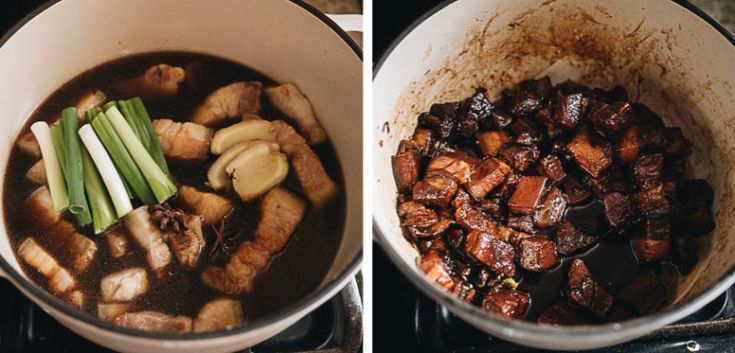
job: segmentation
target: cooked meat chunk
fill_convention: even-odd
[[[167,266],[171,261],[171,254],[169,249],[164,241],[163,236],[158,226],[153,223],[147,206],[142,206],[133,210],[125,217],[123,221],[129,233],[139,246],[145,250],[147,260],[151,268],[154,272],[158,272]]]
[[[446,207],[452,199],[458,187],[458,184],[455,178],[450,174],[440,171],[435,171],[430,174],[427,174],[423,180],[418,182],[414,185],[412,198],[417,201],[431,206],[442,207]]]
[[[473,137],[477,132],[479,128],[479,124],[488,118],[495,108],[489,101],[485,95],[486,90],[483,88],[478,88],[473,95],[463,102],[461,109],[457,127],[460,134],[465,137]]]
[[[158,99],[168,97],[175,95],[179,92],[179,84],[185,81],[186,71],[180,67],[171,66],[166,64],[159,64],[151,67],[146,70],[143,75],[127,80],[119,82],[117,89],[121,91],[126,95],[140,95],[144,98],[149,99]]]
[[[516,144],[532,147],[539,145],[543,141],[544,135],[540,131],[539,127],[528,118],[518,118],[510,125],[510,129],[514,136],[514,140]]]
[[[556,235],[555,239],[557,252],[563,256],[568,256],[584,250],[594,244],[598,239],[598,237],[588,234],[577,228],[570,222],[566,221],[556,228]]]
[[[625,165],[631,163],[643,152],[653,150],[661,150],[665,144],[665,139],[664,130],[658,127],[644,126],[631,126],[622,134],[618,140],[617,152],[620,163]]]
[[[53,203],[50,192],[46,186],[41,186],[31,193],[25,201],[25,208],[28,213],[34,215],[38,226],[45,229],[53,227],[60,219],[60,214],[54,210]]]
[[[422,114],[419,118],[419,126],[430,129],[436,133],[438,138],[443,139],[453,139],[456,135],[456,122],[458,113],[461,106],[461,102],[453,102],[447,103],[433,104],[430,108],[428,114]]]
[[[590,192],[578,178],[570,176],[566,178],[561,184],[560,187],[565,195],[570,205],[578,205],[583,203],[589,199],[591,195]]]
[[[500,150],[503,145],[511,140],[510,136],[503,131],[489,131],[487,132],[479,133],[477,136],[477,143],[482,153],[486,156],[493,157],[497,156]]]
[[[657,262],[666,260],[670,257],[671,251],[671,239],[656,239],[648,237],[644,234],[635,234],[632,239],[632,244],[639,261],[646,263]]]
[[[684,158],[689,156],[692,151],[692,143],[685,138],[681,129],[676,127],[668,127],[664,129],[665,142],[664,153],[667,157],[678,158]]]
[[[421,162],[419,152],[413,148],[409,148],[404,151],[397,154],[391,157],[392,166],[394,178],[396,182],[397,188],[400,193],[406,193],[411,192],[415,183],[418,181],[419,175],[419,168]]]
[[[643,270],[626,284],[620,293],[619,298],[634,307],[639,313],[646,314],[660,310],[669,301],[669,296],[662,280],[660,276],[656,275],[652,270]]]
[[[504,144],[498,153],[498,157],[509,164],[514,168],[522,172],[525,171],[538,159],[539,155],[538,150],[531,147],[517,145],[515,144]]]
[[[210,128],[194,123],[187,122],[181,123],[166,118],[153,120],[152,124],[160,143],[164,154],[167,158],[190,161],[200,161],[205,159],[208,155],[213,132]]]
[[[41,158],[41,153],[40,146],[37,141],[33,133],[29,132],[28,133],[21,135],[17,140],[16,144],[20,151],[30,156],[37,158]]]
[[[436,141],[434,135],[432,131],[428,129],[416,128],[413,136],[411,140],[412,144],[419,152],[423,156],[427,156],[432,154],[434,150]]]
[[[175,316],[153,311],[142,311],[138,312],[130,312],[124,313],[115,318],[112,322],[120,326],[152,331],[171,332],[189,332],[192,328],[192,319],[185,316]]]
[[[548,99],[551,84],[548,76],[540,79],[523,81],[518,85],[512,93],[511,100],[511,113],[517,116],[526,116],[540,109],[543,102]]]
[[[187,215],[184,220],[185,224],[185,229],[180,232],[167,231],[164,236],[168,241],[178,260],[181,264],[192,268],[196,266],[199,260],[201,254],[206,245],[202,230],[202,220],[200,216],[196,215]]]
[[[671,222],[671,218],[667,216],[663,216],[661,217],[651,218],[647,218],[643,220],[643,226],[645,237],[648,238],[658,240],[669,239],[671,234],[671,230],[670,226]]]
[[[560,301],[548,307],[541,312],[537,319],[538,324],[557,325],[567,326],[582,325],[586,325],[591,323],[591,320],[583,313],[571,307],[564,302]]]
[[[77,101],[76,108],[80,120],[84,117],[84,112],[91,109],[102,106],[102,105],[107,99],[105,93],[99,90],[95,90],[93,91],[89,91]]]
[[[463,184],[469,181],[473,168],[476,163],[476,159],[468,155],[461,153],[446,153],[433,158],[428,164],[426,170],[427,174],[434,171],[443,171],[453,176],[459,183]]]
[[[540,175],[545,176],[557,182],[561,181],[567,176],[560,161],[558,157],[554,155],[548,155],[540,159],[538,169]]]
[[[294,129],[283,121],[277,120],[272,123],[277,139],[282,151],[289,157],[292,166],[306,196],[314,207],[320,207],[333,198],[339,193],[339,188],[327,173],[318,157],[299,134],[296,133]]]
[[[599,175],[598,177],[586,177],[585,181],[589,186],[592,192],[598,199],[602,199],[610,193],[616,192],[626,194],[630,192],[630,182],[627,180],[622,172],[618,170],[609,170],[609,171]]]
[[[262,83],[255,81],[249,82],[236,82],[220,88],[215,91],[208,96],[203,103],[199,105],[193,115],[191,121],[194,123],[210,127],[221,124],[228,118],[239,117],[246,113],[258,113],[260,110],[260,99],[262,87]]]
[[[534,213],[534,223],[540,228],[549,228],[558,224],[563,219],[567,204],[566,198],[562,192],[556,187],[552,186],[544,198],[540,208]]]
[[[70,292],[77,286],[77,282],[71,274],[66,269],[62,268],[56,260],[32,238],[28,237],[18,248],[18,256],[48,279],[49,283],[49,287],[54,294],[61,295],[65,293]]]
[[[650,155],[642,155],[635,160],[632,166],[633,173],[632,174],[632,180],[639,189],[646,190],[661,185],[663,178],[662,174],[664,161],[662,154],[652,154]]]
[[[127,254],[128,248],[128,242],[127,235],[125,229],[120,226],[116,226],[116,227],[109,230],[105,234],[110,254],[114,258],[119,258]]]
[[[470,204],[470,197],[461,187],[458,191],[456,196],[452,202],[456,209],[454,215],[456,220],[459,225],[466,228],[483,232],[490,232],[493,227],[493,222],[483,215],[481,211]]]
[[[590,100],[580,93],[576,93],[565,95],[560,92],[557,92],[552,100],[552,115],[551,117],[555,123],[567,129],[573,129],[579,124],[586,111]]]
[[[514,263],[515,251],[512,245],[496,238],[490,234],[477,231],[470,231],[467,236],[466,241],[465,251],[477,260],[490,268],[493,272],[511,277],[515,275],[515,265]]]
[[[549,178],[537,176],[526,176],[522,177],[508,203],[508,206],[511,211],[520,214],[533,214],[541,204],[545,195],[549,188],[550,182]]]
[[[528,307],[531,298],[529,293],[512,289],[500,289],[498,290],[489,292],[482,300],[482,308],[487,311],[493,312],[511,318],[517,318],[524,315]]]
[[[220,298],[207,302],[200,311],[193,324],[193,328],[194,332],[202,332],[229,329],[238,325],[244,322],[244,315],[242,305],[240,301],[227,298]]]
[[[47,179],[45,167],[43,160],[42,159],[37,162],[27,171],[26,176],[31,182],[42,185],[47,183]]]
[[[607,195],[603,198],[602,202],[604,209],[605,218],[610,226],[614,228],[619,228],[624,226],[632,220],[634,210],[632,204],[630,196],[615,192]]]
[[[442,233],[456,222],[448,218],[441,217],[433,210],[427,208],[423,205],[415,201],[406,201],[399,208],[399,215],[403,220],[402,225],[407,228],[412,235],[417,239],[428,238],[432,238]]]
[[[530,233],[536,231],[535,225],[533,220],[533,216],[529,215],[516,215],[510,214],[507,219],[507,226],[512,228],[523,232]]]
[[[149,290],[149,284],[146,271],[143,267],[137,267],[124,270],[113,273],[103,278],[100,285],[101,291],[100,291],[103,302],[122,302],[131,301],[144,294]]]
[[[283,249],[304,215],[306,208],[304,201],[281,187],[275,187],[265,194],[261,201],[260,208],[261,219],[255,231],[254,244],[243,242],[234,253],[225,268],[213,267],[207,267],[202,274],[202,281],[210,287],[228,294],[237,294],[251,291],[258,272],[262,268],[269,257]]]
[[[511,171],[510,167],[501,161],[494,158],[489,158],[480,163],[474,170],[470,176],[469,180],[465,185],[467,192],[477,200],[481,200],[491,191],[504,182],[507,175]]]
[[[129,303],[97,303],[98,313],[98,317],[105,321],[111,321],[124,313],[128,312],[133,305]]]
[[[183,204],[193,213],[202,217],[204,225],[213,225],[218,223],[231,212],[234,206],[232,201],[224,197],[214,193],[204,192],[200,191],[195,188],[190,186],[183,185],[179,187],[179,197]]]
[[[326,141],[326,133],[317,119],[310,101],[294,84],[288,83],[275,87],[266,88],[265,93],[272,105],[294,121],[300,132],[305,138],[310,145],[322,143]]]
[[[682,235],[686,237],[694,237],[704,235],[710,233],[715,227],[715,220],[711,208],[714,198],[713,190],[705,180],[688,180],[684,182],[678,195],[679,202],[681,209],[679,213],[681,217]]]
[[[598,318],[604,318],[614,302],[614,298],[598,283],[593,279],[591,274],[585,264],[581,259],[574,259],[571,264],[568,273],[567,285],[565,292],[568,300],[572,303],[587,310]]]
[[[591,108],[588,117],[595,127],[595,129],[607,135],[615,134],[623,130],[632,121],[632,107],[626,102],[616,102],[611,104],[607,104],[602,102],[596,102],[598,103]]]
[[[551,241],[546,239],[535,237],[531,237],[520,240],[519,253],[520,263],[521,267],[527,270],[537,272],[542,272],[550,269],[557,265],[558,261],[556,254],[556,245]]]
[[[420,256],[419,267],[428,277],[430,279],[446,289],[451,290],[456,284],[454,279],[452,278],[451,273],[444,263],[440,254],[436,251],[431,251]]]
[[[655,216],[669,214],[671,211],[671,206],[663,190],[663,184],[658,184],[660,185],[636,193],[636,206],[641,213],[646,216]]]
[[[585,128],[580,128],[577,132],[573,139],[567,144],[567,148],[580,168],[593,177],[596,177],[611,166],[613,161],[612,148],[609,143],[598,135]]]

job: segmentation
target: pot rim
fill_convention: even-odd
[[[0,268],[16,286],[20,287],[55,310],[67,316],[104,330],[117,334],[147,339],[175,341],[192,341],[214,339],[228,337],[263,328],[290,317],[295,313],[300,312],[319,301],[325,294],[333,291],[346,283],[347,278],[357,273],[362,262],[363,251],[361,248],[350,263],[330,282],[312,293],[290,305],[267,315],[255,319],[233,329],[199,333],[189,332],[184,334],[149,331],[119,326],[101,319],[84,311],[74,308],[34,283],[24,278],[7,262],[5,258],[0,256]],[[359,60],[363,61],[361,48],[352,38],[333,21],[322,12],[302,0],[288,0],[303,10],[315,17],[339,36],[352,50]],[[4,46],[13,35],[28,22],[61,0],[50,0],[41,5],[24,17],[6,32],[0,39],[0,47]]]
[[[651,314],[617,322],[597,325],[569,326],[561,326],[543,325],[520,320],[506,318],[496,314],[486,312],[477,306],[466,303],[458,299],[437,285],[428,281],[424,276],[417,275],[414,269],[403,260],[398,252],[388,243],[386,234],[381,230],[378,220],[373,216],[373,231],[377,236],[377,242],[403,274],[407,278],[426,295],[451,311],[470,318],[472,325],[488,332],[474,322],[485,322],[517,332],[511,336],[522,338],[530,335],[545,336],[556,339],[566,337],[592,341],[596,338],[590,335],[608,336],[612,339],[626,339],[625,333],[636,331],[648,333],[667,324],[680,320],[700,309],[735,284],[735,265],[725,274],[718,279],[707,289],[695,297],[687,300],[672,308]],[[422,23],[448,6],[460,0],[444,0],[423,14],[414,21],[395,38],[380,57],[373,71],[373,80],[377,77],[382,67],[399,44]],[[685,0],[669,0],[670,2],[687,10],[706,22],[723,36],[735,47],[735,36],[714,19],[702,10]]]

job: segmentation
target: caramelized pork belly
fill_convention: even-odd
[[[482,299],[482,308],[487,311],[494,312],[507,317],[517,318],[525,314],[529,305],[531,298],[529,293],[517,290],[501,288],[497,290],[491,291]]]
[[[280,120],[277,120],[272,123],[275,130],[277,140],[282,150],[288,157],[298,180],[306,196],[314,207],[321,207],[338,195],[340,189],[337,185],[327,173],[318,157],[305,141],[291,126]]]
[[[301,133],[309,144],[318,144],[326,141],[326,133],[317,119],[310,101],[294,84],[287,83],[276,87],[270,87],[265,89],[265,93],[271,103],[274,107],[293,120]]]
[[[575,259],[571,264],[568,273],[567,285],[565,289],[566,296],[571,303],[589,311],[592,314],[601,319],[605,317],[613,304],[614,299],[598,282],[593,279],[589,270],[581,259]]]
[[[262,87],[262,83],[255,81],[249,82],[236,82],[220,88],[209,95],[204,102],[200,104],[193,114],[191,120],[194,123],[210,127],[221,124],[229,118],[239,117],[246,113],[253,113],[257,114],[260,110],[260,99]]]
[[[190,161],[199,161],[204,160],[208,156],[211,139],[213,134],[213,130],[198,124],[189,122],[179,123],[167,118],[153,120],[152,124],[159,141],[164,154],[167,158]]]

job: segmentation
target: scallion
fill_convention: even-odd
[[[88,151],[82,145],[82,155],[85,183],[86,194],[90,205],[92,217],[92,222],[95,234],[99,234],[107,229],[119,219],[115,215],[115,210],[110,200],[101,178]]]
[[[77,132],[79,128],[79,120],[76,108],[71,107],[63,110],[62,115],[61,126],[64,139],[64,160],[60,162],[66,166],[63,171],[66,182],[69,205],[69,211],[77,216],[78,223],[82,226],[89,225],[92,221],[85,194],[84,183],[84,176],[80,142]]]
[[[31,125],[31,131],[36,138],[39,144],[44,162],[44,166],[46,171],[49,188],[53,203],[54,209],[59,213],[68,206],[68,199],[64,179],[53,142],[51,135],[51,131],[47,123],[42,120]]]

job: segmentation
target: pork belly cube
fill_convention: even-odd
[[[534,223],[540,228],[548,228],[557,225],[562,219],[566,210],[567,202],[566,198],[562,192],[556,187],[552,186],[546,195],[540,208],[534,213]]]
[[[671,206],[664,192],[663,185],[661,182],[659,185],[646,190],[640,191],[636,194],[636,201],[637,207],[642,214],[646,216],[653,216],[669,214],[671,210]]]
[[[479,123],[487,119],[494,110],[495,108],[486,97],[484,88],[478,88],[475,92],[475,94],[463,102],[459,118],[458,129],[460,134],[465,137],[471,137],[475,135],[479,128]]]
[[[502,146],[498,154],[499,158],[510,164],[514,168],[522,172],[527,170],[539,157],[539,153],[538,149],[525,146],[521,146],[516,144],[507,144]]]
[[[495,197],[494,198],[481,200],[479,204],[478,203],[478,208],[485,213],[495,219],[502,220],[504,217],[504,210],[505,208],[504,201],[499,198]]]
[[[482,308],[488,312],[492,312],[511,318],[518,318],[524,315],[528,308],[531,297],[529,293],[518,290],[502,288],[501,289],[489,292],[482,300]]]
[[[567,148],[578,165],[581,169],[593,177],[596,177],[611,166],[613,161],[613,154],[611,145],[605,140],[598,135],[585,128],[580,128],[577,132],[573,139],[567,144]]]
[[[613,228],[619,229],[627,224],[632,220],[634,211],[630,196],[625,194],[615,192],[607,195],[603,198],[602,202],[604,210],[605,218],[608,224]]]
[[[622,193],[624,194],[629,192],[629,184],[621,171],[617,169],[612,169],[594,178],[589,176],[585,177],[585,181],[589,186],[593,194],[599,199],[603,199],[605,195],[614,192]]]
[[[428,277],[430,279],[446,289],[451,290],[456,284],[454,279],[452,278],[451,273],[444,262],[440,253],[436,251],[431,251],[420,256],[419,267]]]
[[[415,239],[432,238],[441,234],[455,223],[451,218],[445,217],[441,217],[433,210],[427,208],[423,205],[415,201],[407,201],[399,206],[398,213],[403,220],[402,226],[406,227]]]
[[[455,193],[458,187],[458,184],[455,178],[449,173],[439,171],[435,171],[427,175],[423,180],[416,183],[413,188],[413,199],[424,204],[439,207],[444,207],[448,205]]]
[[[453,138],[456,134],[456,118],[461,106],[461,102],[450,102],[446,103],[440,103],[434,104],[430,107],[429,114],[422,114],[419,118],[419,126],[428,128],[434,131],[437,135],[437,139],[446,139]]]
[[[586,112],[589,102],[589,100],[581,93],[576,93],[564,95],[563,93],[557,91],[552,102],[552,118],[555,123],[569,130],[576,128]]]
[[[523,81],[513,90],[510,105],[510,109],[511,113],[517,116],[525,116],[535,112],[540,108],[543,102],[547,100],[551,86],[550,78],[545,77],[537,80],[529,80]]]
[[[472,172],[472,168],[476,164],[477,160],[473,157],[463,153],[455,152],[440,155],[432,159],[427,166],[427,174],[430,174],[435,171],[443,171],[451,175],[462,184],[466,183],[469,179]]]
[[[412,149],[408,149],[393,156],[391,158],[393,173],[397,188],[400,193],[409,193],[418,180],[419,176],[419,170],[421,162],[420,157],[416,150]]]
[[[475,298],[477,292],[470,283],[459,282],[451,291],[451,294],[458,298],[458,299],[463,301],[467,303],[471,303]]]
[[[491,114],[489,118],[482,124],[483,130],[504,130],[513,123],[513,117],[507,112],[499,110],[494,110]]]
[[[567,176],[560,161],[558,157],[554,155],[548,155],[540,159],[538,169],[539,174],[548,177],[553,180],[557,182],[562,180]]]
[[[671,239],[655,239],[646,237],[645,234],[635,234],[632,239],[632,244],[639,262],[650,263],[663,261],[670,258],[671,250]]]
[[[597,130],[607,135],[615,134],[623,130],[632,120],[632,109],[628,102],[617,102],[610,104],[599,102],[590,109],[589,118]]]
[[[427,156],[431,154],[434,149],[435,139],[432,131],[428,129],[416,128],[413,135],[412,140],[414,147],[419,150],[419,153],[423,156]]]
[[[671,227],[670,229],[671,218],[668,216],[660,216],[662,217],[648,218],[643,219],[643,226],[645,237],[651,239],[660,240],[669,239],[671,234]]]
[[[596,236],[588,234],[575,226],[570,222],[566,221],[557,227],[555,236],[556,248],[559,255],[568,256],[577,253],[590,247],[600,239]]]
[[[544,136],[540,131],[539,127],[536,126],[530,119],[526,118],[521,118],[516,120],[511,124],[510,128],[515,136],[514,141],[518,144],[527,146],[531,147],[536,146],[543,140]]]
[[[667,157],[680,158],[687,158],[692,152],[692,145],[690,141],[685,138],[681,129],[677,127],[664,128],[665,145],[664,146],[664,153]]]
[[[595,316],[600,319],[604,318],[614,302],[614,298],[598,283],[594,280],[585,263],[580,259],[574,259],[571,264],[568,272],[567,285],[565,289],[566,297],[571,303],[587,310]]]
[[[486,131],[488,132],[483,132],[477,135],[477,143],[483,155],[493,157],[497,156],[503,144],[507,143],[511,139],[509,135],[503,131]]]
[[[714,197],[712,189],[708,183],[704,180],[686,180],[683,184],[678,195],[679,204],[681,205],[682,224],[684,225],[683,236],[688,237],[693,237],[708,234],[715,228],[715,222],[711,208]]]
[[[682,275],[686,275],[690,273],[699,260],[696,240],[688,238],[686,239],[677,238],[672,240],[673,241],[672,254],[672,261]]]
[[[538,176],[523,176],[516,187],[515,191],[508,202],[508,206],[511,211],[520,214],[533,214],[541,204],[544,196],[548,190],[551,183],[549,178]]]
[[[669,299],[666,288],[660,276],[656,275],[651,269],[642,271],[630,280],[623,288],[619,294],[620,299],[630,305],[641,314],[651,313],[662,309]]]
[[[507,219],[507,226],[514,229],[527,233],[532,233],[536,231],[532,215],[516,215],[510,214]]]
[[[585,325],[590,324],[591,320],[582,312],[570,306],[567,303],[560,301],[543,310],[538,316],[537,321],[540,324],[564,326]]]
[[[576,177],[572,176],[568,176],[560,185],[560,187],[567,199],[569,205],[576,205],[581,204],[587,201],[590,197],[591,193],[581,181]]]
[[[632,169],[632,180],[637,187],[641,190],[646,190],[657,186],[662,183],[663,177],[663,171],[664,159],[662,154],[645,154],[640,156],[633,162]]]
[[[460,188],[453,202],[454,207],[455,205],[455,214],[454,212],[455,219],[459,225],[465,228],[485,232],[491,232],[495,227],[494,225],[481,211],[470,204],[470,197],[464,190]]]
[[[506,175],[512,170],[509,166],[503,162],[494,158],[490,158],[483,161],[475,168],[465,186],[468,193],[477,200],[483,199],[488,193],[505,181]]]
[[[628,164],[633,162],[642,152],[654,150],[661,150],[665,144],[665,138],[664,129],[659,127],[645,126],[631,126],[622,134],[618,140],[617,155],[621,164]]]
[[[466,240],[465,251],[475,259],[488,267],[495,273],[511,277],[515,275],[515,263],[514,265],[515,252],[514,247],[510,244],[498,239],[491,234],[472,230],[468,234]]]
[[[519,252],[521,267],[527,270],[535,272],[542,272],[552,268],[558,264],[558,260],[556,254],[556,245],[551,241],[546,239],[535,237],[530,237],[520,241]]]

